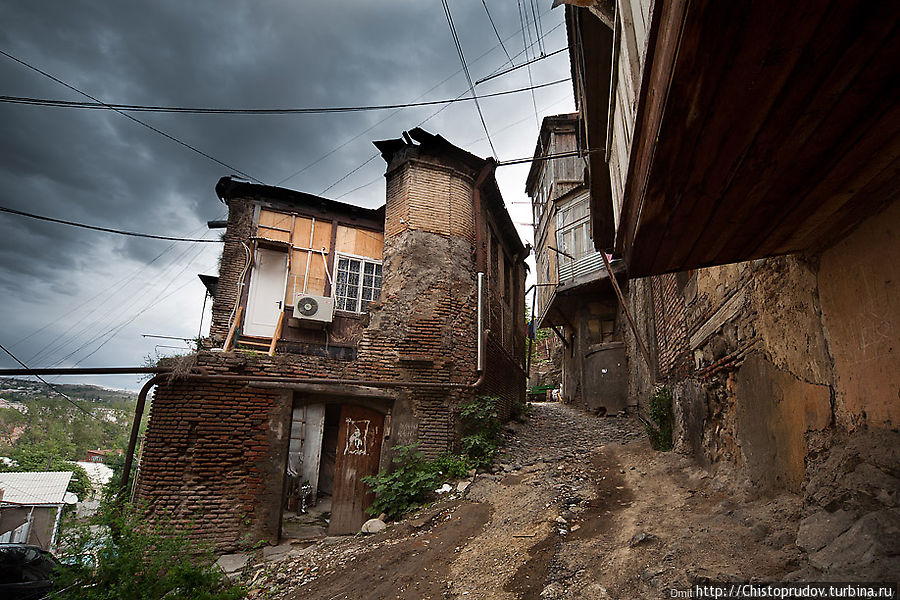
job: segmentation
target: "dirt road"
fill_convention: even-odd
[[[504,599],[603,598],[672,598],[672,590],[686,590],[692,583],[713,580],[775,580],[798,568],[799,552],[794,543],[801,500],[791,495],[752,500],[737,492],[727,478],[712,479],[682,456],[652,451],[635,420],[620,418],[599,418],[559,403],[534,404],[530,422],[517,425],[493,474],[479,475],[464,493],[456,493],[374,536],[331,538],[292,553],[283,560],[248,576],[253,586],[250,597],[283,599],[480,598]]]

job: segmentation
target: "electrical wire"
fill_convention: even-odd
[[[353,137],[344,142],[324,155],[279,181],[276,185],[280,185],[290,179],[300,174],[362,136],[399,113],[403,109],[396,109],[392,113]],[[454,77],[458,74],[464,72],[461,68],[428,90],[413,101],[415,102]],[[381,179],[380,175],[369,182],[342,194],[334,199],[340,199],[352,193],[369,186]],[[478,62],[493,52],[496,48],[500,47],[499,43],[483,53],[469,63],[470,66]],[[418,125],[420,127],[450,106],[452,104],[445,104]],[[503,72],[506,62],[491,73],[488,78]],[[562,21],[544,34],[548,35],[563,25]],[[521,32],[518,30],[509,36],[504,41],[509,42]],[[511,58],[514,60],[525,53],[524,49]],[[456,97],[461,99],[469,90],[465,90]],[[347,177],[343,177],[338,182],[343,181]],[[358,167],[352,171],[358,171]]]
[[[179,242],[206,243],[220,243],[222,240],[214,239],[186,238],[134,232],[115,229],[91,225],[50,217],[39,215],[2,206],[0,206],[0,212],[60,224],[91,230],[127,236],[160,240]]]
[[[442,0],[442,3],[453,40],[468,83],[471,96],[475,103],[479,116],[490,146],[495,159],[498,159],[497,153],[490,136],[473,82],[467,65],[462,47],[455,27],[447,0]]]
[[[107,321],[114,317],[117,313],[126,303],[117,301],[117,295],[126,288],[152,265],[172,250],[178,246],[174,241],[154,258],[131,273],[103,289],[80,304],[65,311],[52,322],[20,340],[17,344],[32,337],[49,326],[65,319],[71,321],[68,327],[61,331],[32,355],[27,361],[32,362],[43,355],[45,359],[63,349],[85,333],[99,327],[101,321]],[[200,246],[188,246],[181,255],[161,267],[164,274],[192,248],[196,248]],[[73,319],[72,315],[87,304],[92,304],[93,308],[89,312],[77,319]],[[148,277],[143,284],[142,289],[148,286],[152,279]],[[116,308],[112,309],[107,308],[106,304],[116,302]],[[67,336],[80,325],[84,326],[68,338]],[[191,234],[198,234],[206,226],[201,226]],[[133,299],[139,297],[139,293],[131,293],[129,297]],[[91,316],[96,314],[97,318],[92,321],[87,321]],[[104,299],[94,305],[95,300],[100,297]],[[60,344],[60,340],[65,340]]]
[[[535,28],[535,38],[542,56],[545,54],[545,48],[543,44],[543,37],[542,27],[540,21],[540,13],[538,8],[536,8],[536,0],[530,0],[532,17]]]
[[[521,0],[516,0],[519,8],[520,22],[522,23],[523,41],[524,50],[526,57],[526,63],[530,85],[533,84],[533,78],[530,65],[531,61],[528,54],[528,42],[526,38],[526,30],[530,35],[530,30],[528,26],[527,13],[523,8]],[[536,125],[540,130],[540,121],[538,115],[535,93],[532,90],[532,100]]]
[[[7,103],[49,107],[94,110],[109,110],[123,114],[127,117],[133,118],[122,111],[154,113],[201,114],[236,115],[272,115],[319,114],[368,112],[439,105],[443,104],[473,101],[477,103],[478,98],[460,98],[376,105],[296,108],[271,108],[259,109],[237,108],[178,107],[172,106],[112,104],[99,101],[91,102],[81,102],[53,99],[0,95],[0,102]],[[518,88],[481,95],[481,98],[502,96],[529,91],[532,88]],[[261,182],[222,162],[219,163],[254,181]]]
[[[34,376],[57,394],[61,396],[74,406],[92,418],[99,420],[96,416],[73,400],[73,399],[61,391],[55,386],[38,375]],[[4,346],[0,343],[0,350],[2,350],[25,369],[29,369],[29,367]]]
[[[603,151],[602,149],[591,149],[583,151],[578,150],[544,155],[536,157],[531,157],[507,160],[498,162],[496,166],[504,166],[550,160],[560,158],[564,158],[583,155]]]
[[[127,113],[120,109],[106,103],[45,71],[26,62],[0,49],[1,54],[27,68],[32,70],[77,93],[88,98],[110,110],[112,110],[134,122],[196,153],[249,179],[262,183],[263,182],[203,151]]]
[[[72,325],[64,332],[57,336],[56,340],[64,340],[59,344],[55,341],[51,342],[52,347],[48,350],[46,345],[29,361],[35,361],[39,355],[42,363],[50,363],[51,357],[65,351],[75,343],[79,343],[84,335],[95,335],[100,328],[133,312],[133,307],[146,297],[149,290],[157,281],[171,281],[173,277],[173,270],[182,264],[191,252],[195,252],[197,256],[205,246],[195,245],[186,247],[170,261],[156,277],[147,277],[138,290],[131,291],[124,301],[117,299],[112,293],[85,316],[73,321]],[[95,337],[77,348],[76,353],[99,337]],[[123,290],[136,275],[122,283],[119,289]],[[79,327],[75,333],[68,335],[74,327]],[[113,304],[109,309],[104,305],[108,302]]]
[[[486,0],[482,0],[482,4],[484,8],[486,14],[490,22],[492,28],[498,40],[501,47],[506,55],[510,65],[514,65],[513,61],[501,37],[493,19],[491,15],[487,5]]]
[[[532,59],[522,64],[513,66],[480,79],[475,82],[476,86],[493,79],[511,72],[534,63],[564,52],[568,51],[568,47],[565,47],[544,55]]]
[[[118,334],[123,328],[160,302],[160,298],[201,254],[202,246],[192,246],[187,248],[165,272],[157,278],[168,282],[164,288],[154,297],[142,305],[142,308],[135,310],[134,307],[144,298],[143,289],[151,286],[157,281],[153,280],[146,282],[141,291],[133,296],[130,301],[119,306],[115,312],[116,316],[102,314],[101,319],[106,323],[119,318],[120,315],[130,315],[116,324],[95,335],[62,358],[55,362],[52,367],[59,366],[89,346],[97,342],[101,342],[101,347]],[[193,256],[184,264],[179,272],[174,274],[169,274],[169,271],[192,251],[194,252]],[[94,333],[99,322],[84,328],[76,335],[75,339],[88,332]],[[193,282],[193,278],[180,287],[180,289]],[[88,357],[85,357],[76,362],[76,366]],[[96,348],[89,356],[96,352],[100,348]],[[63,347],[70,345],[71,341],[63,345]]]

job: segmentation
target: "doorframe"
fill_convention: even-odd
[[[254,238],[252,242],[250,268],[248,273],[249,279],[245,288],[243,300],[244,309],[241,326],[241,333],[244,334],[247,321],[250,315],[250,301],[253,288],[258,276],[259,258],[259,251],[264,250],[274,252],[285,253],[285,264],[281,296],[282,312],[286,310],[285,300],[290,273],[290,263],[292,251],[292,245],[266,240],[264,244],[262,239]],[[273,334],[277,327],[277,319]]]
[[[385,455],[391,448],[388,442],[391,437],[391,423],[393,409],[398,398],[396,394],[384,389],[354,385],[343,385],[335,386],[319,384],[302,384],[298,383],[280,387],[286,388],[283,397],[289,400],[286,421],[288,432],[284,435],[283,450],[284,459],[280,472],[282,483],[278,506],[279,512],[277,536],[280,543],[282,536],[282,529],[284,514],[284,500],[288,485],[287,462],[290,449],[290,427],[294,407],[315,404],[353,405],[367,408],[384,415],[384,424],[382,430],[382,437],[380,463],[383,463]]]

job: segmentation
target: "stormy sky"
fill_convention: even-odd
[[[392,104],[459,97],[468,89],[440,0],[345,0],[341,2],[213,0],[134,2],[0,0],[0,50],[48,75],[0,54],[0,95],[81,102],[89,100],[47,74],[106,103],[165,106],[246,108],[323,107]],[[206,221],[226,216],[213,188],[219,178],[239,171],[264,182],[371,207],[384,203],[383,163],[371,143],[419,125],[482,157],[492,153],[473,102],[455,104],[355,113],[272,115],[209,115],[133,113],[135,118],[197,149],[192,150],[115,112],[0,103],[0,206],[103,227],[165,235],[215,239],[221,232],[207,230]],[[219,243],[179,243],[118,236],[0,213],[0,299],[3,313],[0,342],[31,367],[136,366],[153,356],[179,352],[180,341],[141,337],[144,333],[189,338],[197,336],[205,291],[196,274],[217,274]],[[523,39],[520,5],[530,16],[531,1],[487,0],[487,4],[506,49],[502,47],[479,0],[450,0],[449,4],[473,81],[510,66],[507,51],[517,66],[528,56],[556,51],[566,45],[562,8],[550,10],[550,0],[539,1],[537,26],[531,17]],[[532,155],[540,117],[573,110],[571,83],[566,82],[537,90],[481,100],[485,121],[500,161]],[[556,81],[570,76],[566,52],[480,84],[475,90],[484,95]],[[530,213],[523,190],[528,165],[498,168],[498,181],[524,242],[531,242]],[[137,389],[138,376],[53,379]],[[18,365],[0,352],[0,368]]]

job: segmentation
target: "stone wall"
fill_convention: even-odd
[[[638,362],[633,333],[627,332],[632,391],[644,398],[648,382],[674,387],[677,449],[693,454],[706,465],[726,461],[741,467],[753,485],[761,491],[779,489],[798,491],[803,487],[810,453],[809,436],[835,428],[849,432],[865,427],[896,429],[900,411],[900,372],[896,367],[896,348],[900,347],[900,298],[896,288],[900,275],[897,263],[883,257],[899,255],[900,204],[896,203],[879,216],[871,218],[841,242],[820,254],[784,256],[632,281],[629,293],[631,309],[646,315],[648,288],[652,307],[652,331],[643,331],[658,363],[652,370]]]
[[[149,423],[143,448],[136,499],[156,515],[170,517],[196,537],[211,541],[219,551],[234,550],[260,540],[277,541],[281,514],[280,509],[293,398],[290,392],[252,388],[241,382],[176,377],[167,383],[157,386],[151,406]],[[195,356],[194,366],[210,374],[350,377],[353,372],[353,363],[304,355],[270,357],[262,355],[202,352]]]

